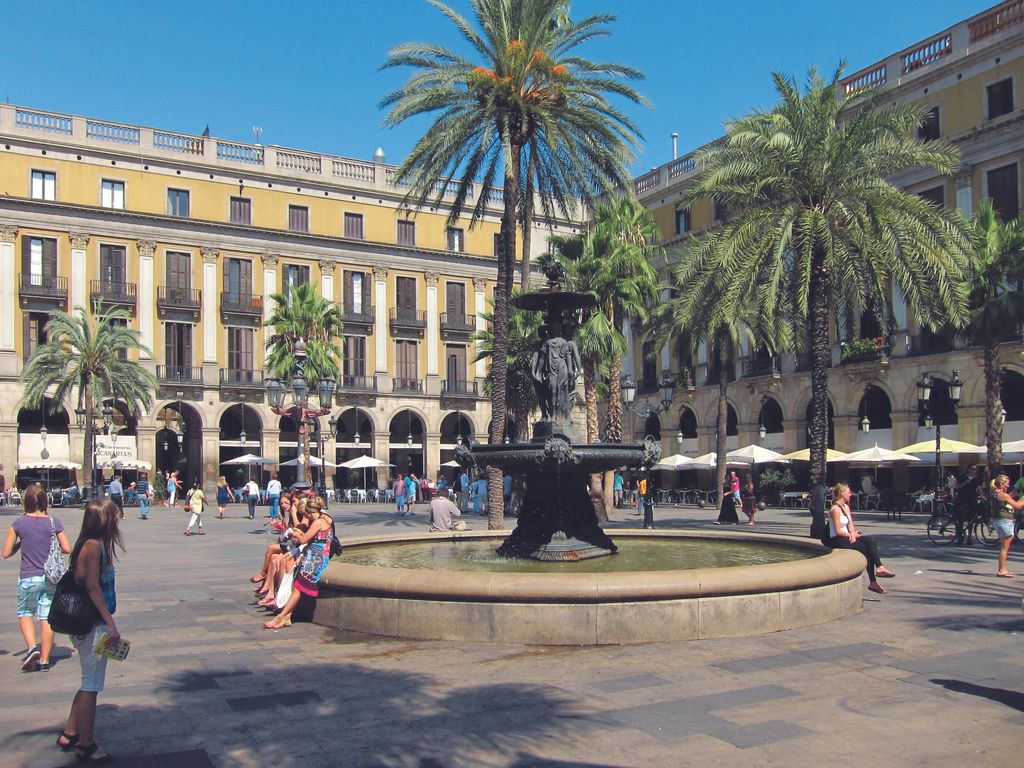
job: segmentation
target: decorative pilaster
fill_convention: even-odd
[[[271,303],[272,305],[271,295],[277,292],[277,275],[278,255],[269,253],[263,253],[260,257],[263,267],[264,278],[263,281],[264,311],[263,318],[265,323],[270,318],[272,311]]]
[[[375,373],[382,374],[388,374],[388,367],[387,342],[389,337],[388,328],[387,281],[388,269],[382,265],[373,265],[375,313],[375,327],[374,331],[375,345]]]
[[[219,250],[209,247],[200,248],[203,272],[202,278],[203,290],[202,300],[203,310],[202,318],[203,326],[203,364],[216,364],[218,359],[217,350],[217,333],[219,326],[217,318],[217,261],[220,254]]]
[[[321,293],[322,297],[332,302],[335,300],[334,277],[336,266],[336,262],[321,259],[318,263],[321,271]]]
[[[440,274],[429,272],[425,274],[426,286],[426,311],[427,327],[426,331],[427,349],[427,376],[437,376],[439,368],[438,363],[440,342],[439,327],[438,286]]]
[[[154,329],[154,316],[156,302],[155,271],[154,256],[156,248],[155,241],[142,239],[136,242],[138,254],[139,271],[138,278],[138,320],[141,343],[152,352],[155,340]],[[152,359],[154,355],[140,352],[140,359]]]
[[[79,307],[90,309],[87,276],[88,272],[87,259],[87,247],[91,237],[87,233],[77,232],[69,232],[69,238],[71,250],[70,308]]]
[[[956,175],[956,201],[958,210],[966,217],[971,217],[973,213],[973,183],[975,166],[968,164],[962,164],[959,168]]]
[[[482,278],[473,278],[474,298],[474,305],[476,317],[476,327],[478,331],[484,331],[487,327],[483,316],[487,311],[485,290],[486,286],[486,280]],[[486,377],[487,373],[487,363],[485,359],[476,360],[475,367],[475,378],[482,379]],[[478,346],[477,352],[479,352],[479,341]]]
[[[626,344],[626,350],[622,357],[622,374],[629,377],[636,382],[635,361],[635,342],[630,317],[623,318],[623,327],[622,331]]]
[[[18,305],[17,298],[15,244],[18,234],[18,226],[10,224],[0,224],[0,352],[14,352],[16,310]]]

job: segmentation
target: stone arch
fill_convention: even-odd
[[[203,461],[203,442],[202,431],[205,426],[201,410],[187,400],[174,400],[163,404],[157,411],[156,422],[158,426],[155,434],[156,454],[155,470],[164,472],[177,471],[183,484],[189,487],[195,480],[201,480]]]
[[[1000,392],[1002,406],[1006,411],[1006,421],[1024,421],[1024,373],[1010,366],[1003,366],[1002,371],[1002,378]]]
[[[784,415],[781,403],[773,397],[770,396],[765,399],[763,403],[759,403],[758,411],[756,415],[758,428],[763,425],[767,434],[775,434],[784,432]]]
[[[448,414],[442,419],[439,427],[440,437],[440,442],[442,446],[453,446],[456,442],[456,437],[461,437],[464,439],[475,439],[475,434],[473,430],[473,424],[466,414],[461,412],[453,412]]]
[[[875,383],[869,383],[865,387],[857,406],[856,416],[858,428],[863,418],[867,418],[871,429],[892,429],[892,402],[890,396],[882,387]]]
[[[394,413],[388,423],[389,440],[388,444],[389,456],[388,461],[395,466],[396,471],[409,472],[422,477],[427,470],[426,459],[427,418],[415,408],[407,407]]]
[[[696,413],[692,407],[685,405],[681,408],[677,427],[684,439],[694,439],[698,437],[698,428],[699,426]]]

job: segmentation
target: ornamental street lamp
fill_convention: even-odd
[[[104,404],[101,410],[104,420],[102,431],[96,424],[94,412],[81,407],[75,409],[76,427],[86,430],[86,454],[92,457],[91,475],[89,479],[91,489],[97,486],[96,474],[97,466],[97,439],[100,434],[105,434],[109,432],[113,410],[109,404]],[[89,499],[89,492],[84,490],[82,496],[84,501]]]
[[[290,382],[292,402],[288,407],[283,404],[287,389],[282,381],[275,377],[268,378],[265,383],[268,399],[272,412],[278,415],[286,415],[293,419],[297,426],[297,464],[298,474],[297,481],[292,485],[293,490],[305,491],[311,488],[308,457],[307,437],[312,419],[330,412],[331,404],[336,385],[332,379],[323,379],[317,384],[318,407],[310,405],[308,401],[310,385],[305,372],[307,361],[306,343],[301,338],[296,342],[293,354],[295,361],[294,374]]]
[[[633,404],[636,394],[637,387],[628,374],[623,379],[621,388],[625,410],[634,415],[644,418],[645,424],[645,430],[647,420],[662,413],[668,413],[672,404],[675,386],[671,377],[666,373],[660,381],[661,399],[661,405],[657,406],[647,402],[642,410],[634,409]],[[654,529],[653,506],[650,494],[650,487],[646,498],[642,499],[644,518],[644,529]],[[676,439],[681,439],[681,431]]]
[[[918,393],[918,409],[924,420],[924,426],[929,429],[934,425],[936,432],[934,457],[933,480],[934,495],[933,500],[933,509],[940,497],[942,480],[941,461],[941,425],[935,418],[932,396],[934,389],[934,381],[926,371],[917,385]],[[954,409],[958,407],[961,398],[963,384],[958,370],[954,370],[948,386],[949,399]]]

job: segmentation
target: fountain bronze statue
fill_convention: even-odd
[[[542,417],[534,426],[530,443],[495,445],[472,444],[462,447],[455,456],[462,465],[493,466],[517,478],[517,487],[526,486],[516,528],[497,550],[499,555],[550,561],[574,561],[616,553],[617,547],[599,525],[588,487],[591,474],[626,467],[653,466],[660,458],[660,446],[650,437],[643,444],[583,443],[581,430],[571,417],[574,395],[581,368],[580,353],[573,339],[564,337],[565,314],[592,307],[597,303],[591,295],[560,290],[555,279],[548,290],[524,294],[512,300],[515,307],[544,312],[541,343],[533,356],[531,369]]]

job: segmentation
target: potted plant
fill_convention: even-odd
[[[767,469],[760,474],[760,489],[763,499],[773,498],[776,505],[780,502],[781,494],[785,491],[795,486],[795,479],[789,468],[779,470]]]
[[[163,505],[167,496],[167,486],[166,473],[159,471],[155,473],[151,483],[154,495],[154,502],[158,505]]]

